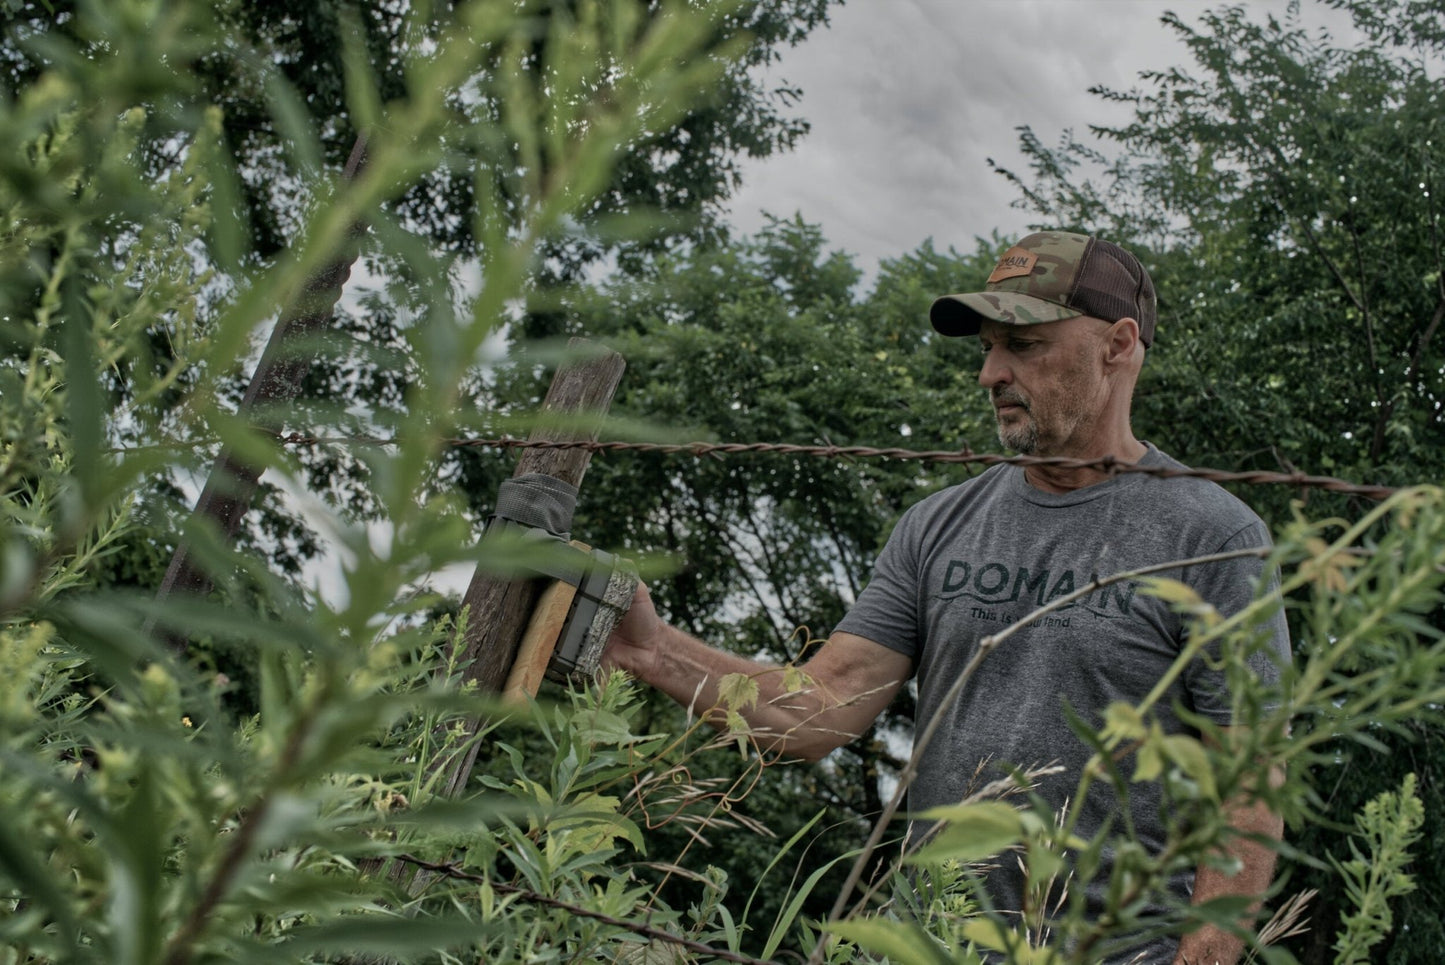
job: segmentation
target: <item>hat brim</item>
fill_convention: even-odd
[[[1032,325],[1065,320],[1081,316],[1083,312],[1030,295],[1011,292],[984,292],[947,295],[935,300],[930,309],[929,317],[933,326],[940,334],[953,337],[977,335],[984,320],[989,320],[1009,325]]]

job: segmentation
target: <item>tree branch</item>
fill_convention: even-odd
[[[521,888],[491,881],[483,876],[463,871],[454,864],[429,862],[409,854],[397,855],[398,860],[446,877],[473,883],[489,885],[494,891],[515,895],[527,902],[561,910],[571,915],[598,921],[655,941],[663,942],[692,952],[743,965],[772,965],[772,963],[688,939],[649,925],[623,920],[577,905]]]

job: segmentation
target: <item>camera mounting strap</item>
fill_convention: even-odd
[[[499,488],[496,506],[487,524],[486,534],[512,533],[527,541],[537,540],[547,551],[528,555],[525,566],[538,576],[569,585],[565,594],[548,591],[549,599],[571,598],[564,620],[552,643],[553,648],[546,667],[546,676],[559,682],[589,680],[599,667],[601,653],[613,629],[627,610],[639,581],[635,566],[627,560],[568,539],[578,489],[545,474],[525,474],[505,481]],[[539,606],[534,626],[545,608]],[[543,635],[551,638],[550,628]]]

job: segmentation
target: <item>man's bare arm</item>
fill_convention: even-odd
[[[1239,869],[1235,875],[1202,861],[1197,870],[1192,900],[1194,904],[1229,895],[1242,895],[1253,899],[1253,908],[1257,909],[1271,883],[1277,856],[1276,851],[1259,838],[1280,841],[1283,833],[1283,820],[1257,799],[1225,803],[1224,808],[1228,824],[1240,834],[1225,846],[1225,853],[1236,861]],[[1241,938],[1217,927],[1206,925],[1182,938],[1174,965],[1235,965],[1243,955],[1244,943]],[[1270,786],[1279,786],[1284,775],[1276,769],[1269,773]]]
[[[708,714],[710,723],[725,727],[726,716],[720,708],[719,682],[728,674],[745,674],[757,682],[760,695],[755,706],[741,711],[759,747],[816,761],[867,729],[891,700],[912,669],[909,658],[865,638],[845,633],[835,633],[801,669],[807,678],[799,689],[790,691],[784,669],[715,649],[660,620],[645,588],[640,586],[631,608],[614,633],[603,655],[604,668],[620,668],[669,695],[680,704]]]

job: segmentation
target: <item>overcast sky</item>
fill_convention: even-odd
[[[879,258],[907,254],[931,236],[939,249],[972,250],[974,236],[1021,234],[1030,216],[1009,206],[1017,192],[986,164],[990,156],[1006,167],[1023,168],[1016,127],[1028,124],[1050,145],[1070,126],[1083,135],[1088,125],[1123,120],[1129,112],[1087,93],[1090,86],[1135,87],[1141,70],[1188,64],[1187,52],[1159,17],[1170,9],[1192,24],[1203,11],[1221,6],[1220,0],[849,0],[804,44],[787,52],[772,74],[805,91],[796,113],[810,121],[813,130],[792,153],[752,164],[731,206],[733,225],[750,234],[762,224],[761,210],[787,218],[796,212],[821,225],[829,246],[851,252],[869,274]],[[1342,25],[1341,17],[1304,0],[1301,19],[1307,24]],[[1246,5],[1254,17],[1284,14],[1289,0],[1252,0]]]

